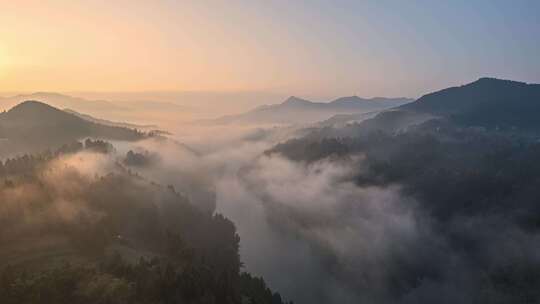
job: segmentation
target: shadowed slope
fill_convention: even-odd
[[[540,125],[538,118],[540,111],[540,85],[492,78],[482,78],[474,82],[458,87],[453,87],[422,96],[417,101],[400,107],[402,109],[447,117],[460,124],[491,127],[512,127],[528,129],[537,129]]]
[[[26,101],[14,107],[8,111],[0,114],[0,138],[4,139],[0,147],[0,152],[30,152],[40,149],[53,148],[71,141],[86,137],[95,137],[119,140],[134,140],[141,139],[144,135],[132,129],[102,125],[87,121],[78,117],[37,101]]]

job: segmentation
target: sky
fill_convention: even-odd
[[[0,92],[55,91],[59,92],[92,91],[102,92],[181,91],[233,92],[259,91],[318,98],[343,95],[416,97],[433,90],[469,82],[484,76],[540,83],[540,1],[462,1],[352,1],[342,0],[324,1],[238,0],[208,1],[66,0],[0,0]]]

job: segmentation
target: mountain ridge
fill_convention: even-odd
[[[528,83],[517,81],[500,79],[491,77],[484,77],[463,85],[446,88],[423,95],[415,101],[389,110],[383,111],[372,118],[362,121],[359,125],[359,129],[394,131],[404,130],[413,125],[420,124],[433,119],[443,119],[458,126],[471,127],[481,127],[505,130],[540,131],[540,122],[537,118],[540,111],[540,84]]]
[[[0,154],[23,153],[60,147],[60,146],[85,137],[91,137],[115,140],[121,140],[132,141],[142,139],[145,135],[136,130],[128,128],[116,126],[110,126],[85,120],[75,115],[66,112],[39,101],[32,100],[28,100],[17,105],[7,111],[0,113],[0,138],[5,139],[0,146]]]
[[[328,119],[333,116],[339,114],[356,114],[392,108],[412,101],[412,99],[404,98],[400,97],[396,98],[391,98],[377,97],[368,99],[355,96],[347,96],[334,99],[328,102],[315,102],[294,96],[291,96],[281,103],[261,106],[254,109],[240,114],[223,116],[216,119],[208,120],[203,122],[218,124],[241,123],[270,123],[285,124],[312,123]]]
[[[67,108],[62,110],[63,111],[74,115],[85,120],[96,123],[110,126],[114,126],[127,128],[134,129],[155,129],[159,126],[150,124],[146,125],[129,123],[125,122],[112,121],[95,117],[91,115],[86,114]]]
[[[431,114],[448,118],[457,123],[465,125],[474,125],[490,127],[519,128],[540,128],[540,123],[536,117],[540,112],[540,84],[528,83],[487,77],[483,77],[475,81],[461,86],[448,88],[424,95],[412,103],[400,106],[399,109]]]

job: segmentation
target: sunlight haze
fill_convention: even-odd
[[[540,0],[0,0],[0,304],[467,304],[540,304]]]
[[[319,1],[302,2],[298,1],[72,1],[64,0],[42,1],[32,0],[12,1],[2,0],[0,36],[0,91],[267,91],[315,97],[348,95],[417,97],[426,91],[437,89],[449,83],[458,85],[463,79],[472,80],[484,75],[540,82],[538,61],[525,64],[525,60],[540,52],[539,22],[531,12],[539,9],[538,3],[525,1],[513,4],[505,1],[457,1],[451,6],[441,2],[423,1],[407,2]],[[488,48],[494,52],[481,56],[483,47]],[[478,55],[475,61],[467,60],[468,55]],[[512,68],[506,68],[509,62],[514,63]]]

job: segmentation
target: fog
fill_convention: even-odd
[[[446,196],[425,191],[434,187],[431,178],[444,190],[446,186],[464,189],[464,194],[454,189],[457,197],[483,202],[483,184],[476,185],[477,175],[468,178],[468,163],[475,163],[478,170],[483,169],[483,150],[492,151],[489,138],[497,148],[501,145],[496,136],[486,138],[474,128],[465,135],[460,128],[456,140],[451,133],[438,135],[440,142],[413,128],[397,135],[368,134],[364,137],[319,141],[326,134],[354,134],[362,125],[346,126],[338,130],[326,128],[312,133],[314,125],[274,126],[263,125],[203,124],[176,120],[175,113],[161,113],[166,119],[148,120],[168,132],[136,141],[109,141],[114,148],[107,152],[88,149],[55,157],[38,167],[36,180],[29,182],[23,177],[0,188],[0,218],[8,224],[16,220],[9,231],[0,232],[0,241],[18,240],[6,257],[14,259],[22,251],[37,251],[53,243],[69,253],[71,249],[62,238],[40,238],[43,229],[73,230],[84,237],[85,228],[107,220],[101,208],[102,196],[109,205],[107,211],[118,217],[118,236],[142,244],[142,248],[157,247],[142,227],[165,227],[176,224],[177,218],[166,214],[172,210],[185,221],[193,206],[207,216],[222,214],[233,222],[240,237],[240,257],[245,271],[264,278],[270,287],[296,303],[467,303],[497,299],[510,299],[522,289],[529,290],[528,265],[539,265],[540,237],[511,216],[528,219],[522,214],[536,209],[526,204],[522,210],[512,208],[497,197],[496,208],[478,211],[471,206],[445,201]],[[213,240],[203,224],[187,238]],[[497,286],[508,277],[519,282],[510,294]],[[291,144],[295,157],[288,157],[286,144],[276,149],[277,144],[300,137]],[[436,148],[443,144],[454,145],[451,159],[441,158],[447,150]],[[192,205],[186,210],[170,209],[175,199]],[[448,175],[445,165],[451,161],[449,166],[464,167],[463,172]],[[414,176],[418,171],[416,164],[427,169],[429,174]],[[51,202],[43,208],[34,208],[42,198]],[[388,173],[389,179],[377,176],[374,168]],[[143,254],[144,249],[128,254],[134,258]],[[518,156],[530,161],[529,154],[519,152]],[[459,187],[463,179],[471,188]],[[518,179],[510,171],[507,176]],[[125,212],[134,206],[136,211]],[[88,244],[101,244],[94,240]]]
[[[361,300],[386,300],[391,292],[388,280],[397,265],[391,265],[395,255],[406,260],[412,257],[418,263],[419,256],[410,257],[409,252],[417,249],[419,240],[427,233],[417,220],[414,201],[401,195],[399,185],[360,188],[350,181],[361,167],[362,154],[347,160],[326,160],[309,165],[293,162],[277,155],[265,155],[265,151],[282,141],[297,136],[298,130],[292,128],[204,127],[192,126],[182,131],[189,136],[176,135],[174,140],[149,140],[132,144],[116,142],[117,153],[123,156],[128,150],[145,151],[159,156],[159,160],[149,166],[131,169],[161,184],[171,184],[203,209],[222,213],[234,222],[241,238],[241,257],[247,271],[263,276],[272,288],[278,290],[286,297],[302,303],[355,303]]]
[[[369,281],[373,288],[382,288],[378,292],[389,291],[384,289],[387,255],[396,253],[392,248],[398,241],[405,251],[418,237],[418,228],[414,218],[411,202],[401,200],[398,188],[360,188],[344,180],[354,170],[346,163],[340,164],[320,163],[305,167],[278,157],[262,157],[245,172],[220,181],[218,188],[218,207],[238,223],[240,235],[244,238],[242,253],[248,269],[265,275],[268,280],[286,295],[306,303],[354,303],[362,298],[358,292],[361,287],[360,276]]]
[[[172,184],[202,208],[224,214],[236,224],[241,240],[240,255],[247,271],[264,277],[270,287],[280,291],[282,295],[299,303],[442,303],[471,302],[479,298],[498,298],[498,291],[494,286],[486,287],[486,278],[481,269],[498,269],[511,261],[539,261],[538,255],[534,253],[540,241],[537,236],[527,233],[508,220],[499,216],[460,216],[447,223],[429,214],[425,206],[408,194],[398,182],[375,186],[360,186],[354,179],[366,172],[365,155],[358,153],[339,158],[324,158],[314,162],[292,161],[277,153],[264,153],[281,141],[301,136],[305,130],[290,127],[278,128],[219,126],[207,127],[191,126],[174,136],[174,141],[147,141],[119,148],[122,154],[129,149],[139,149],[160,155],[160,161],[146,168],[134,169],[162,184]],[[479,244],[475,249],[469,249],[467,241]]]
[[[8,110],[19,103],[28,100],[39,100],[61,109],[69,109],[103,119],[140,124],[153,124],[168,130],[176,128],[179,124],[226,115],[242,113],[261,105],[279,103],[286,99],[287,95],[279,93],[251,91],[241,92],[188,92],[169,92],[165,91],[161,92],[97,92],[0,92],[0,110]]]
[[[0,232],[0,242],[11,242],[10,248],[6,247],[8,256],[11,250],[24,250],[25,246],[38,247],[47,246],[48,237],[41,238],[40,244],[29,245],[35,241],[34,237],[40,239],[40,234],[47,235],[45,231],[66,225],[78,226],[85,222],[97,222],[103,215],[89,207],[89,202],[86,195],[89,189],[89,185],[100,175],[116,171],[113,159],[106,155],[97,153],[82,152],[72,155],[64,156],[41,165],[36,174],[37,182],[23,179],[15,181],[15,185],[4,185],[0,190],[0,216],[3,220],[2,224],[10,228]],[[39,254],[39,249],[34,248],[35,254]]]

